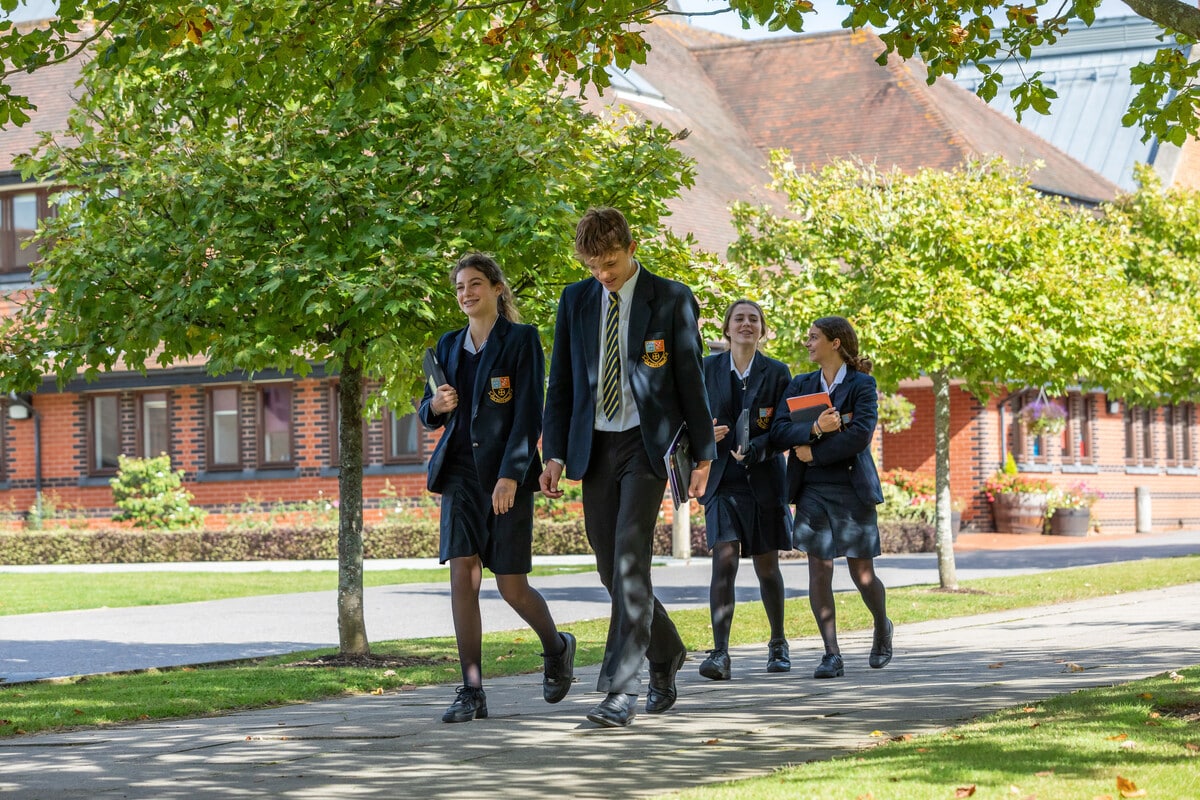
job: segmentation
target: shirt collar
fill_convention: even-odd
[[[832,385],[827,384],[825,379],[823,369],[820,373],[820,381],[822,389],[831,395],[833,390],[843,382],[847,373],[847,365],[843,363],[836,374]]]
[[[752,370],[757,353],[754,353],[744,372],[738,372],[731,353],[730,364],[731,371],[737,378],[746,379]]]

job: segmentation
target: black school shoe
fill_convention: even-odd
[[[843,660],[840,654],[827,653],[822,659],[819,666],[814,672],[814,679],[826,679],[844,676],[844,667]]]
[[[731,661],[727,651],[723,649],[709,650],[709,655],[701,664],[698,671],[701,676],[713,680],[731,680]]]
[[[769,642],[768,649],[768,659],[766,670],[769,673],[777,673],[790,671],[791,667],[789,647],[788,643],[786,639],[773,639]]]
[[[457,688],[457,699],[447,708],[442,717],[442,721],[448,723],[456,723],[470,721],[477,718],[482,719],[487,718],[488,714],[485,694],[482,688],[467,686]]]
[[[543,693],[545,701],[552,704],[560,702],[568,693],[571,687],[574,675],[573,668],[577,644],[576,639],[571,633],[560,632],[559,635],[564,645],[562,652],[554,656],[543,654],[544,664]]]

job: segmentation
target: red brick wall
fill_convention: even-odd
[[[1067,430],[1051,444],[1044,458],[1035,460],[1027,451],[1014,452],[1023,472],[1048,478],[1057,486],[1069,487],[1082,482],[1104,494],[1092,511],[1103,532],[1133,532],[1136,528],[1135,487],[1145,487],[1150,491],[1153,528],[1158,531],[1200,526],[1200,473],[1197,469],[1195,415],[1192,410],[1192,463],[1168,466],[1165,459],[1167,429],[1162,408],[1151,411],[1156,457],[1142,465],[1127,465],[1124,405],[1119,403],[1116,412],[1109,414],[1107,398],[1098,392],[1078,396],[1072,409],[1075,417]],[[975,530],[993,530],[990,508],[982,491],[984,480],[1001,466],[1006,453],[1014,448],[1012,408],[1005,406],[1004,433],[1007,445],[1001,446],[1000,398],[993,399],[985,406],[956,386],[951,391],[951,495],[968,503],[963,522]],[[933,392],[927,381],[903,387],[900,392],[917,406],[913,427],[899,434],[879,434],[883,469],[899,468],[934,473]],[[1061,453],[1070,436],[1080,436],[1079,403],[1089,403],[1092,412],[1088,456],[1081,460]]]

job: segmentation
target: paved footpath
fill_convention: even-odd
[[[66,676],[213,662],[337,646],[336,593],[331,591],[254,597],[171,605],[0,616],[0,681],[14,682]],[[1165,534],[1087,537],[963,535],[955,547],[959,581],[998,575],[1014,575],[1064,567],[1200,553],[1200,530]],[[381,586],[365,590],[365,620],[371,641],[453,635],[447,580],[440,583]],[[611,603],[593,568],[577,574],[533,578],[532,583],[544,594],[557,621],[567,627],[574,620],[608,617]],[[675,562],[654,569],[655,592],[668,609],[707,607],[710,566],[708,559],[693,559],[690,564]],[[109,565],[94,567],[0,567],[0,592],[5,572],[74,571],[84,581],[92,571],[127,572],[133,582],[139,570],[186,569],[337,569],[334,562],[244,562],[237,564],[143,565]],[[879,576],[888,587],[938,583],[935,554],[887,555],[875,560]],[[484,582],[481,597],[484,626],[489,631],[518,629],[525,625],[500,598],[493,579]],[[807,565],[800,559],[782,562],[787,597],[807,595]],[[753,567],[744,561],[737,580],[739,602],[759,599]],[[367,570],[412,566],[436,566],[436,560],[414,562],[368,562]],[[853,590],[843,561],[835,570],[835,590]]]
[[[1200,663],[1200,587],[1199,583],[1075,603],[897,626],[895,660],[885,670],[868,670],[869,633],[843,635],[846,678],[815,682],[810,673],[821,647],[815,638],[791,642],[795,669],[786,675],[764,673],[764,646],[735,649],[733,681],[714,683],[697,676],[695,658],[680,671],[680,702],[663,716],[640,715],[629,729],[599,729],[583,718],[600,696],[593,691],[597,667],[582,669],[572,693],[558,706],[541,703],[537,674],[487,681],[490,718],[452,726],[437,720],[451,697],[447,686],[354,697],[216,717],[0,740],[0,798],[130,798],[194,800],[198,798],[480,798],[616,798],[649,796],[716,781],[765,774],[782,765],[825,758],[876,743],[872,730],[895,735],[928,733],[993,710],[1091,686],[1108,685]]]

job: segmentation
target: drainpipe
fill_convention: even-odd
[[[10,392],[9,397],[10,403],[16,404],[9,406],[10,418],[17,419],[24,418],[19,416],[13,416],[13,411],[17,408],[23,408],[27,416],[32,416],[34,423],[35,486],[35,506],[37,518],[41,521],[42,515],[42,475],[40,414],[34,407],[31,402],[15,392]]]
[[[1009,394],[998,403],[997,408],[999,416],[999,442],[1001,446],[1001,452],[999,465],[999,469],[1003,470],[1006,462],[1007,448],[1007,443],[1005,427],[1005,406],[1009,404],[1012,400],[1022,394],[1024,390]]]

